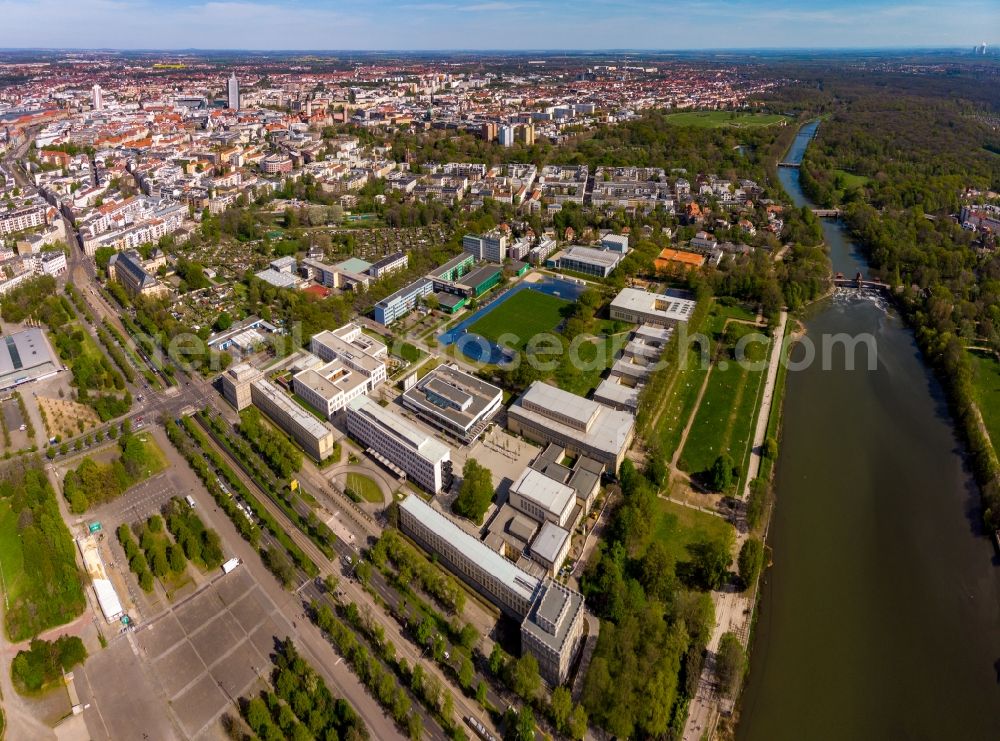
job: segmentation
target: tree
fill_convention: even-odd
[[[529,701],[534,698],[541,686],[541,680],[539,672],[537,659],[530,653],[525,653],[519,658],[507,664],[507,683],[516,694],[522,698]]]
[[[683,574],[686,582],[692,587],[706,590],[714,590],[720,588],[725,579],[731,559],[729,542],[725,540],[707,538],[688,544],[687,549],[691,559],[680,566],[679,573]]]
[[[773,460],[777,458],[779,448],[777,440],[773,436],[768,436],[765,441],[764,450],[764,456],[769,459]]]
[[[714,491],[723,492],[727,490],[732,484],[734,472],[734,464],[731,457],[726,452],[717,457],[709,472],[709,485]]]
[[[727,632],[721,637],[716,657],[716,674],[724,694],[731,695],[736,689],[745,669],[746,657],[743,647],[735,633]]]
[[[747,589],[756,579],[762,566],[763,560],[763,545],[761,541],[755,538],[748,538],[744,543],[740,551],[738,559],[738,566],[740,578],[744,588]]]
[[[494,643],[488,662],[491,673],[499,677],[507,662],[507,657],[505,653],[498,643]]]
[[[468,690],[472,685],[472,683],[475,678],[475,673],[474,666],[469,656],[463,656],[458,675],[459,683],[463,690]]]
[[[581,741],[585,738],[588,726],[588,719],[586,711],[582,705],[576,705],[573,710],[569,723],[569,736],[576,741]]]
[[[215,329],[218,331],[225,331],[231,328],[233,323],[233,319],[229,313],[223,310],[218,316],[215,323]]]
[[[482,524],[483,518],[493,499],[494,491],[491,472],[472,458],[468,458],[463,467],[463,478],[459,493],[452,506],[453,512],[473,520],[478,524]]]
[[[572,699],[570,691],[564,686],[560,685],[553,690],[551,698],[551,710],[553,721],[557,730],[561,733],[566,732],[573,707]]]
[[[530,707],[525,706],[519,711],[512,706],[507,709],[504,718],[505,733],[504,737],[505,741],[535,741],[535,724],[533,712]]]
[[[767,482],[758,478],[751,482],[750,492],[747,498],[746,512],[746,516],[748,527],[752,530],[756,528],[759,523],[764,510],[767,487]]]

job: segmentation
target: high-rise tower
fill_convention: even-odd
[[[239,110],[240,106],[240,100],[239,83],[234,72],[228,81],[228,108],[235,110]]]

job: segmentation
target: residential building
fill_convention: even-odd
[[[307,454],[317,461],[324,460],[332,455],[336,438],[335,430],[327,423],[319,420],[310,412],[302,407],[265,378],[260,378],[250,383],[252,402],[264,413],[299,444]]]
[[[636,424],[632,415],[575,395],[540,381],[535,381],[509,409],[507,414],[509,431],[535,441],[555,443],[574,454],[581,454],[599,461],[606,470],[613,473],[617,471],[634,436]]]
[[[449,448],[399,414],[381,406],[373,400],[365,396],[359,396],[347,404],[347,429],[352,436],[366,446],[371,454],[410,479],[431,493],[437,493],[450,487],[453,476]]]
[[[405,407],[413,411],[423,420],[459,440],[464,444],[469,444],[479,436],[502,406],[502,390],[452,365],[443,365],[437,367],[400,396],[400,401]]]

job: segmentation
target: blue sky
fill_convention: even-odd
[[[697,48],[970,46],[1000,39],[1000,0],[957,0],[945,3],[928,0],[581,0],[209,0],[0,0],[0,47],[287,49],[598,49],[610,48],[693,49]]]

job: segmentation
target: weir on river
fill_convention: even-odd
[[[872,335],[877,356],[877,371],[868,371],[867,357],[855,357],[854,370],[845,370],[844,349],[825,364],[820,356],[803,370],[788,370],[780,456],[776,470],[776,504],[769,537],[774,565],[765,574],[747,684],[741,703],[737,738],[743,741],[794,739],[1000,739],[1000,574],[992,544],[982,531],[979,494],[964,460],[941,387],[924,364],[911,331],[883,304],[849,292],[826,300],[805,322],[808,337],[817,349],[824,334]],[[834,271],[849,276],[869,273],[864,259],[838,222],[824,221],[823,228]],[[799,169],[782,167],[778,175],[797,206],[811,206],[799,186]],[[802,128],[785,159],[797,163],[816,130],[815,122]],[[803,360],[804,347],[792,351],[793,360]]]

